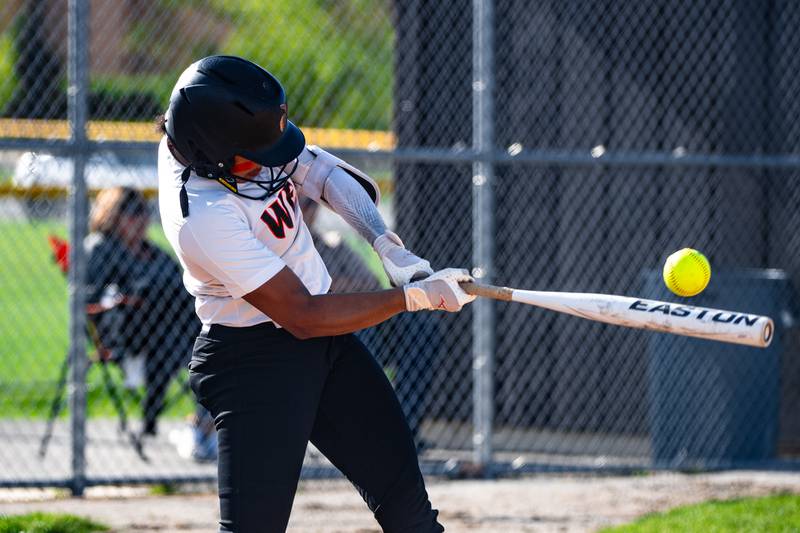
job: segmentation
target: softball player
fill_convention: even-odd
[[[379,189],[370,177],[318,147],[306,146],[302,132],[287,119],[286,96],[280,83],[262,67],[235,56],[211,56],[194,63],[179,77],[161,126],[165,134],[159,149],[159,201],[163,228],[183,267],[185,286],[196,299],[196,311],[203,324],[190,365],[190,381],[199,401],[214,415],[219,438],[218,480],[222,531],[255,532],[285,531],[305,451],[309,439],[356,486],[385,532],[442,532],[425,490],[411,436],[392,388],[376,362],[352,332],[375,325],[400,312],[433,309],[457,311],[475,298],[461,291],[458,282],[470,279],[465,270],[447,269],[433,273],[427,261],[406,250],[398,236],[388,230],[378,212]],[[327,294],[331,280],[302,218],[297,195],[303,195],[334,210],[374,246],[395,289],[362,293]]]

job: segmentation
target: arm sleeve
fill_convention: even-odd
[[[385,233],[387,228],[376,206],[371,200],[364,188],[355,181],[346,170],[336,166],[331,172],[325,184],[322,196],[326,203],[365,239],[372,245],[376,238]]]
[[[240,298],[261,286],[286,266],[285,262],[256,237],[243,215],[232,210],[216,205],[212,211],[193,213],[181,230],[179,238],[180,245],[186,256],[198,265],[225,287],[232,298]]]
[[[386,231],[386,226],[377,208],[380,198],[379,188],[372,178],[342,160],[315,146],[308,146],[298,159],[299,167],[292,179],[301,193],[331,209],[338,214],[364,238],[371,244]]]

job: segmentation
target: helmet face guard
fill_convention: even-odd
[[[199,176],[217,180],[233,192],[247,198],[262,199],[272,194],[282,187],[296,167],[296,163],[287,173],[287,167],[302,151],[305,145],[304,135],[288,118],[288,107],[284,89],[275,77],[255,63],[233,56],[209,56],[194,63],[181,75],[172,93],[165,124],[167,134],[175,147]],[[269,169],[269,179],[250,179],[233,176],[232,169],[236,154]],[[237,179],[254,183],[265,191],[264,195],[251,196],[238,192]]]
[[[291,177],[297,168],[298,164],[296,159],[288,164],[277,167],[264,167],[269,174],[269,178],[265,179],[249,178],[232,175],[217,178],[218,181],[232,192],[242,197],[254,200],[263,200],[279,191]],[[240,191],[238,186],[241,181],[253,184],[265,191],[261,194],[257,195],[246,194]],[[291,163],[291,168],[287,169]]]

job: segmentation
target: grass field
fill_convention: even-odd
[[[631,524],[602,530],[605,533],[638,533],[689,532],[717,533],[730,532],[765,533],[800,532],[800,495],[782,494],[760,498],[745,498],[728,501],[714,501],[677,508],[667,512],[648,515]]]
[[[0,418],[40,418],[46,416],[50,401],[55,392],[59,369],[68,348],[68,299],[66,278],[52,260],[47,240],[49,233],[66,237],[67,229],[62,221],[20,222],[0,222],[0,255],[2,266],[0,273]],[[114,414],[113,407],[103,389],[100,369],[95,366],[89,370],[89,411],[91,416],[105,416]],[[185,396],[166,412],[164,416],[183,416],[193,409],[191,400]],[[160,227],[154,226],[150,232],[152,240],[163,246],[166,242]],[[134,395],[126,395],[125,400],[131,413],[136,413]],[[121,372],[112,364],[112,375],[121,382]],[[178,386],[174,385],[171,394],[178,393]]]
[[[63,514],[31,513],[23,515],[4,517],[0,517],[0,533],[88,533],[109,530],[107,526],[79,517]]]

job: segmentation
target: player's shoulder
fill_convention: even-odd
[[[217,190],[207,186],[215,184],[198,181],[202,179],[195,176],[187,183],[189,215],[182,220],[182,231],[191,233],[195,239],[202,240],[212,234],[247,227],[247,215],[239,204],[221,187]]]
[[[180,190],[181,182],[181,175],[184,168],[175,158],[170,151],[166,141],[166,136],[163,136],[159,144],[157,159],[157,175],[158,179],[159,195],[162,196],[173,194],[174,196]]]

